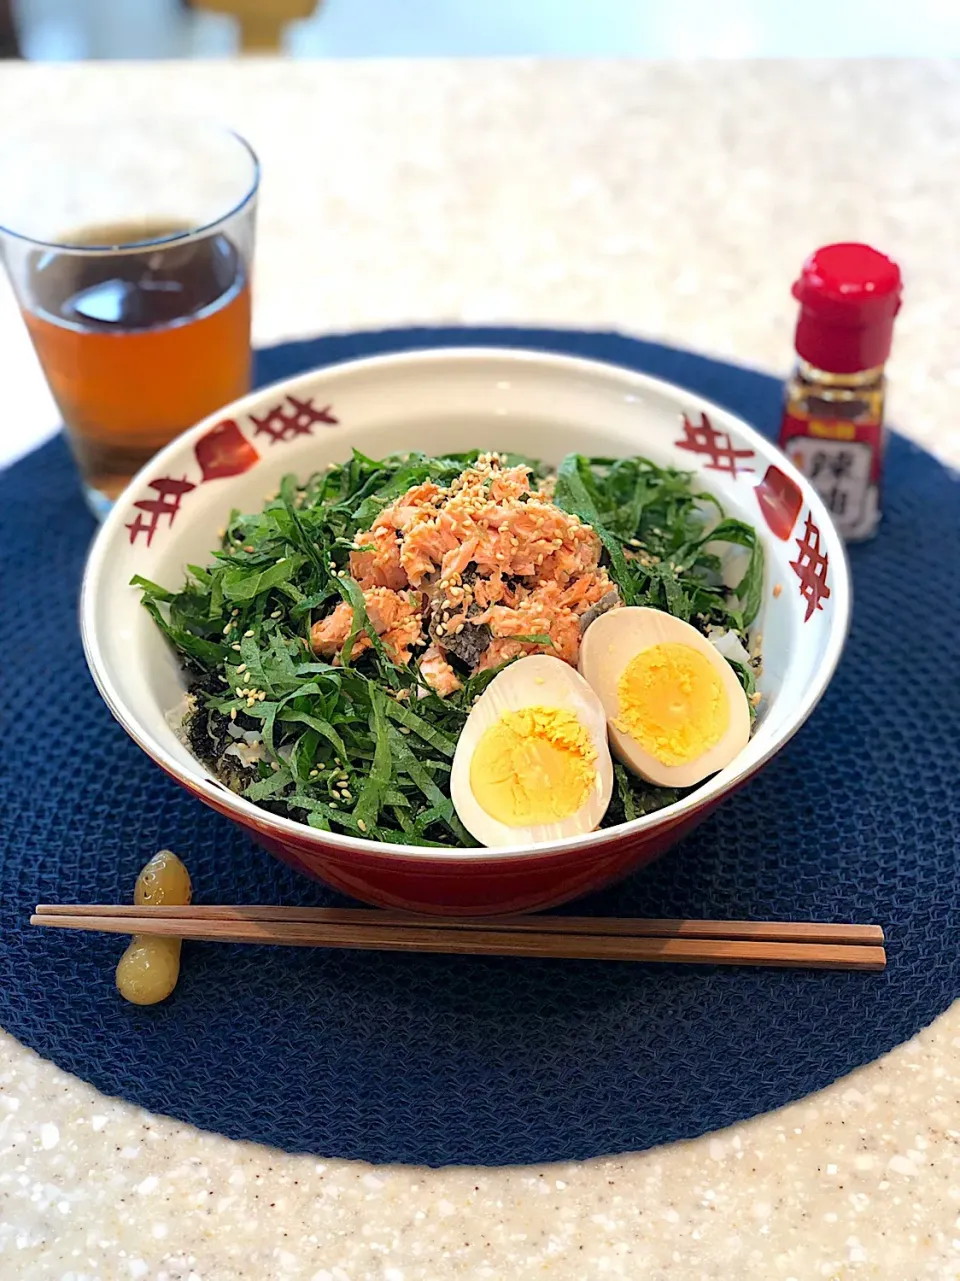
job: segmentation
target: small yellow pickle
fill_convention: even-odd
[[[135,935],[118,963],[116,974],[117,989],[123,998],[138,1005],[150,1005],[164,1000],[173,992],[179,976],[181,945],[180,938]],[[189,873],[180,859],[171,850],[160,850],[142,869],[137,879],[134,899],[135,905],[185,905],[191,902],[192,889]]]

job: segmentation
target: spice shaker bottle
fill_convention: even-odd
[[[842,243],[820,248],[807,259],[791,292],[800,304],[795,343],[798,361],[786,385],[779,445],[822,496],[841,535],[850,542],[871,538],[880,521],[880,497],[885,438],[884,419],[885,382],[884,367],[891,348],[894,320],[901,302],[901,273],[895,262],[866,244]]]

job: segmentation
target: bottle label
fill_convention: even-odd
[[[838,530],[844,538],[854,540],[865,539],[875,533],[880,518],[879,497],[884,441],[883,427],[881,421],[855,422],[839,419],[805,418],[788,411],[782,417],[779,442],[781,447],[800,472],[811,481],[830,511]]]

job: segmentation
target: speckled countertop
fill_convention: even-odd
[[[787,287],[802,257],[819,242],[871,239],[903,261],[908,291],[892,364],[891,415],[905,433],[960,463],[960,232],[954,191],[960,160],[960,66],[936,64],[436,63],[274,63],[0,68],[0,120],[57,118],[78,101],[149,110],[157,101],[230,120],[253,141],[264,161],[255,324],[258,342],[325,330],[421,321],[505,321],[621,328],[769,368],[786,367],[793,315]],[[734,1278],[740,1281],[875,1278],[891,1281],[960,1278],[960,1004],[912,1042],[818,1095],[719,1135],[646,1153],[569,1166],[503,1170],[376,1168],[281,1154],[207,1135],[104,1098],[0,1034],[0,1276],[5,1281],[234,1281],[443,1281],[447,1278]],[[56,415],[6,287],[0,287],[5,409],[0,457],[11,457],[56,427]]]

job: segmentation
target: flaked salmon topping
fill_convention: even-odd
[[[467,673],[490,668],[522,654],[548,652],[576,664],[581,634],[580,617],[616,588],[600,563],[602,544],[592,528],[553,504],[550,483],[531,488],[531,473],[526,466],[503,467],[497,454],[482,455],[446,488],[429,481],[413,486],[383,509],[369,530],[357,532],[348,570],[363,591],[369,622],[396,663],[407,664],[415,647],[428,646],[419,664],[422,677],[442,696],[460,687],[461,679],[450,660],[456,660]],[[312,628],[311,639],[315,653],[336,657],[352,629],[354,608],[344,601]],[[355,639],[352,653],[359,654],[373,642],[362,630]]]

